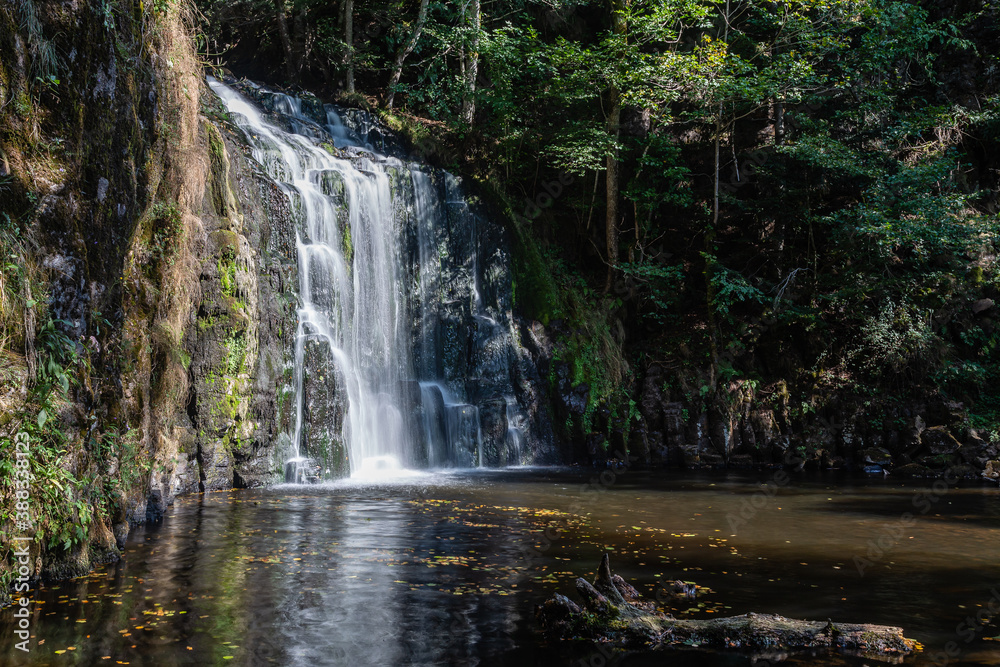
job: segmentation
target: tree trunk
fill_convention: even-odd
[[[614,146],[606,159],[606,221],[607,275],[605,292],[609,291],[614,280],[619,256],[619,208],[618,203],[620,186],[619,182],[620,164],[617,146]],[[613,105],[608,118],[608,129],[613,141],[617,143],[620,133],[619,125],[621,110],[620,92],[616,89],[612,89]]]
[[[465,90],[463,96],[461,117],[464,122],[471,124],[475,116],[475,95],[479,56],[478,50],[481,25],[481,0],[470,0],[467,21],[473,35],[465,54],[464,69]]]
[[[291,43],[295,58],[295,65],[296,81],[300,80],[308,58],[307,38],[308,32],[306,22],[305,9],[301,8],[293,13],[293,33],[291,36]]]
[[[720,211],[721,163],[720,149],[722,132],[724,127],[723,119],[724,105],[720,100],[716,119],[714,143],[714,169],[712,223],[704,236],[705,271],[707,318],[711,360],[709,385],[714,392],[719,368],[718,335],[715,317],[716,301],[716,292],[713,282],[713,260],[708,259],[715,256],[714,238],[718,228]],[[723,42],[728,45],[730,14],[730,0],[726,0],[723,33]]]
[[[774,106],[775,144],[780,146],[784,144],[785,134],[785,113],[784,104],[777,100]]]
[[[610,90],[610,111],[607,122],[607,128],[614,144],[606,159],[606,235],[607,257],[607,276],[604,292],[610,291],[615,278],[619,255],[619,211],[618,202],[620,191],[619,177],[620,173],[619,153],[617,143],[620,136],[620,121],[622,106],[621,91],[613,84]],[[624,35],[626,30],[625,22],[620,13],[620,0],[611,0],[613,30],[616,35]]]
[[[346,46],[345,51],[346,73],[346,92],[352,95],[355,91],[354,70],[353,24],[353,8],[354,4],[353,0],[345,0],[344,7],[345,42]]]
[[[296,64],[293,51],[286,17],[284,0],[274,0],[274,5],[280,40],[284,54],[286,73],[290,83],[297,83],[298,79],[297,74],[298,68]]]
[[[735,649],[752,654],[780,651],[838,650],[886,661],[900,662],[915,649],[917,643],[904,637],[902,628],[886,626],[798,620],[770,614],[750,613],[734,617],[691,620],[682,619],[657,611],[655,601],[642,599],[636,589],[610,570],[609,557],[605,554],[593,585],[580,577],[575,585],[583,601],[583,608],[559,593],[537,608],[536,613],[546,633],[553,638],[592,639],[604,647],[659,650],[693,646],[730,652]],[[672,582],[656,595],[662,601],[660,592],[675,598],[692,597],[683,582]]]
[[[721,121],[723,109],[721,102],[719,108],[719,114],[716,121],[714,149],[714,186],[712,224],[704,233],[704,244],[705,266],[704,273],[706,292],[707,321],[710,347],[710,370],[709,385],[714,392],[719,367],[718,341],[715,315],[716,303],[716,292],[713,280],[714,267],[709,257],[714,257],[715,253],[714,240],[719,220],[719,209],[721,166],[720,146],[722,127]]]
[[[714,146],[714,176],[713,199],[713,211],[712,224],[713,228],[717,228],[719,219],[721,169],[720,154],[720,147],[722,128],[722,118],[723,108],[720,102],[716,124]]]
[[[323,57],[319,57],[317,60],[318,66],[324,78],[325,85],[327,92],[333,92],[334,88],[334,80],[327,60]]]
[[[400,79],[404,61],[409,55],[415,47],[421,34],[426,18],[429,0],[421,0],[419,9],[417,19],[412,32],[408,40],[396,55],[394,61],[392,71],[388,85],[387,91],[386,106],[389,110],[393,108],[395,88]]]

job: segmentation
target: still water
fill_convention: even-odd
[[[419,476],[375,486],[346,482],[320,487],[289,486],[180,498],[161,524],[139,528],[130,538],[124,559],[77,580],[45,586],[32,601],[33,649],[27,660],[7,652],[10,664],[95,665],[571,665],[663,665],[665,655],[611,654],[586,645],[547,645],[537,633],[532,607],[556,591],[574,598],[573,579],[592,576],[604,550],[611,550],[613,568],[641,591],[653,596],[658,580],[687,579],[704,587],[694,607],[683,614],[698,618],[758,611],[808,619],[900,625],[926,648],[906,665],[1000,665],[1000,619],[982,624],[974,619],[1000,592],[1000,491],[995,487],[924,487],[889,481],[812,476],[792,479],[788,485],[761,487],[772,478],[767,473],[701,474],[622,472],[598,478],[584,470],[523,469]],[[693,649],[671,653],[670,665],[875,665],[874,661],[840,656],[791,656],[782,661],[758,661],[741,654],[712,654]],[[13,647],[11,610],[6,608],[1,633],[5,647]],[[952,641],[950,659],[940,654]]]

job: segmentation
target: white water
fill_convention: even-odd
[[[279,128],[237,91],[211,78],[209,83],[252,143],[254,157],[284,190],[298,219],[297,242],[300,299],[295,344],[295,412],[294,451],[286,466],[288,481],[314,481],[325,472],[316,468],[314,447],[330,445],[310,435],[312,410],[305,386],[310,375],[336,377],[336,402],[344,415],[340,433],[328,436],[345,444],[351,476],[367,478],[405,476],[413,465],[470,467],[483,464],[482,437],[478,407],[462,402],[442,381],[439,333],[435,324],[440,307],[440,231],[445,207],[429,175],[418,167],[358,147],[360,140],[344,126],[336,112],[327,107],[327,124],[321,125],[303,115],[301,99],[275,94],[275,110],[285,115],[292,133]],[[416,227],[419,278],[410,304],[407,269],[402,228],[389,179],[408,174],[413,186],[412,205]],[[484,314],[475,277],[470,312],[498,326]],[[345,150],[347,158],[337,158],[316,144],[326,140]],[[419,379],[420,420],[408,391],[415,391]],[[413,322],[417,321],[421,336],[414,342]],[[470,259],[475,273],[475,254]]]
[[[523,420],[520,413],[520,409],[514,397],[510,396],[505,396],[506,407],[507,437],[509,445],[509,450],[514,464],[520,464],[524,449]]]

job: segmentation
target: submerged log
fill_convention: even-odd
[[[583,601],[582,607],[559,593],[535,609],[546,635],[560,639],[588,639],[619,648],[656,650],[677,647],[739,650],[751,653],[827,649],[895,662],[915,649],[916,641],[904,638],[902,628],[877,625],[805,621],[770,614],[752,613],[733,617],[706,619],[679,619],[657,610],[655,601],[643,601],[639,593],[619,576],[611,572],[609,558],[605,553],[593,585],[580,577],[576,582],[576,588]]]

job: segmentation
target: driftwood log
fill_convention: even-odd
[[[643,600],[637,590],[611,571],[608,555],[605,553],[593,585],[580,577],[576,582],[576,588],[583,601],[582,607],[558,593],[535,610],[547,636],[560,639],[587,639],[618,648],[653,650],[681,647],[738,650],[753,653],[811,651],[827,649],[894,662],[913,651],[917,643],[904,637],[901,628],[877,625],[803,621],[770,614],[750,613],[739,616],[698,620],[680,619],[659,611],[655,602]]]

